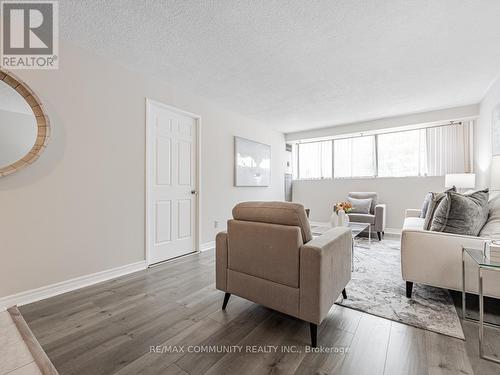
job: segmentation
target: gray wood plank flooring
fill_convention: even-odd
[[[60,374],[97,375],[174,374],[178,375],[217,374],[368,374],[372,375],[421,374],[500,374],[500,366],[479,359],[477,347],[477,326],[467,322],[464,326],[467,342],[401,324],[335,305],[319,329],[319,344],[331,352],[308,352],[306,346],[309,341],[309,327],[306,323],[234,296],[230,300],[226,311],[221,310],[223,293],[214,289],[214,251],[209,251],[179,259],[147,270],[21,307],[21,313]],[[500,354],[500,334],[488,331],[487,343],[489,350]],[[279,347],[274,351],[259,353],[245,351],[245,348],[260,348]],[[195,353],[194,345],[215,350],[209,353]],[[216,349],[242,346],[242,352]],[[152,351],[151,347],[159,347],[168,352],[160,353]]]

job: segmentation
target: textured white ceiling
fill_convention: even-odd
[[[70,42],[119,60],[121,64],[200,95],[275,129],[287,132],[447,107],[477,103],[500,72],[500,0],[346,0],[342,1],[274,0],[147,1],[141,0],[60,0],[61,35]]]

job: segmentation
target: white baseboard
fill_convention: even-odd
[[[79,277],[39,288],[18,293],[13,295],[2,297],[0,299],[0,311],[3,311],[12,306],[16,305],[20,306],[68,292],[115,278],[142,270],[146,269],[146,260],[141,261],[92,274]]]
[[[200,245],[200,251],[202,252],[210,250],[215,248],[215,241],[209,241],[211,242],[207,242]]]

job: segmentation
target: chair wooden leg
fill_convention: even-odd
[[[317,347],[317,325],[313,323],[310,323],[311,344],[311,347]]]
[[[406,282],[406,294],[407,298],[411,298],[412,296],[413,282],[407,281]]]
[[[382,232],[377,232],[377,235],[380,242],[382,238],[381,233]]]
[[[347,295],[345,287],[342,292],[342,295],[344,299],[347,299]]]
[[[231,295],[231,294],[226,292],[224,298],[223,304],[222,306],[222,310],[226,310],[225,309],[228,303],[229,299]]]

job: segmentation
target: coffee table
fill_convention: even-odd
[[[478,322],[474,319],[466,317],[466,277],[465,260],[467,256],[473,260],[472,264],[477,267],[478,275],[479,310],[479,352],[480,358],[500,364],[500,360],[492,356],[486,355],[484,352],[483,344],[484,338],[484,326],[488,326],[496,328],[500,328],[500,325],[492,323],[488,323],[484,321],[484,306],[483,283],[483,277],[487,276],[489,272],[482,272],[485,270],[500,272],[500,262],[498,261],[492,260],[486,257],[484,249],[471,249],[462,247],[462,308],[463,320],[474,321]]]
[[[351,229],[352,235],[352,270],[354,270],[354,239],[359,236],[360,233],[368,229],[369,245],[371,242],[371,226],[369,223],[349,222],[347,226]],[[315,227],[311,227],[311,231],[313,236],[319,236],[323,234],[333,228],[330,226],[319,226]]]
[[[369,239],[370,244],[371,242],[371,228],[370,224],[366,223],[353,222],[349,222],[348,225],[352,232],[352,237],[353,239],[359,236],[360,233],[367,229],[368,229]],[[314,237],[315,236],[320,236],[333,227],[326,225],[324,226],[317,226],[311,227],[311,231]]]
[[[351,228],[352,232],[353,239],[359,236],[360,233],[364,231],[368,228],[368,233],[369,243],[371,243],[371,225],[368,223],[350,222],[347,226]]]

